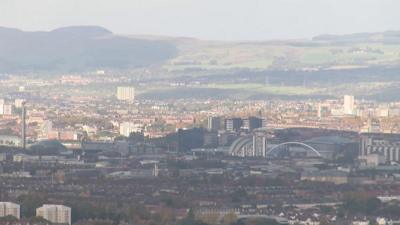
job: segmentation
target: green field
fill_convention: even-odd
[[[264,94],[283,95],[309,95],[313,94],[318,93],[322,90],[321,89],[313,88],[308,88],[296,86],[267,86],[260,84],[250,83],[246,83],[244,84],[214,84],[205,86],[206,88],[225,89],[241,91],[246,91],[260,93]]]
[[[278,43],[232,43],[206,42],[201,44],[197,44],[190,43],[191,47],[180,46],[180,50],[178,56],[167,62],[164,66],[164,68],[171,71],[189,69],[205,69],[209,70],[220,69],[233,69],[237,68],[260,69],[282,68],[293,69],[328,67],[338,67],[378,65],[391,65],[400,63],[400,44],[367,43],[347,44],[331,44],[304,46],[296,46],[292,44],[282,42]]]

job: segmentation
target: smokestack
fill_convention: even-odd
[[[22,143],[22,147],[25,151],[26,147],[26,110],[25,103],[22,104],[21,121],[21,135]]]

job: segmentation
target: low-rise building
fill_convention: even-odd
[[[336,184],[344,184],[348,183],[348,173],[343,171],[335,170],[326,170],[322,171],[314,171],[306,172],[301,175],[301,180],[305,180],[323,182],[328,182]]]

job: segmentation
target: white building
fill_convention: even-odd
[[[142,132],[143,130],[143,126],[142,124],[138,124],[130,122],[124,122],[120,124],[120,135],[122,135],[128,137],[131,133]]]
[[[344,98],[344,114],[351,115],[355,113],[355,109],[354,96],[350,95],[345,95]]]
[[[0,202],[0,217],[11,216],[16,217],[14,218],[20,219],[20,205],[10,202]]]
[[[370,222],[368,221],[363,221],[359,220],[361,221],[354,221],[353,220],[352,225],[370,225]]]
[[[135,88],[133,87],[118,87],[117,90],[117,98],[118,100],[127,101],[134,101],[135,95]]]
[[[56,205],[46,204],[41,207],[36,209],[36,216],[41,217],[53,223],[62,224],[71,224],[71,208],[63,205]]]
[[[17,108],[22,108],[23,104],[27,101],[24,99],[15,99],[14,102],[14,106]]]
[[[105,70],[97,70],[96,73],[98,75],[104,75],[105,74]]]
[[[12,115],[12,105],[8,104],[1,104],[0,107],[0,115]]]

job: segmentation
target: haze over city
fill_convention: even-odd
[[[205,0],[201,1],[187,0],[1,0],[0,5],[0,225],[391,225],[400,224],[400,26],[399,1],[395,0]]]

